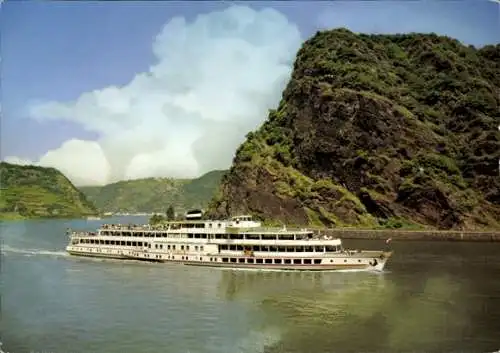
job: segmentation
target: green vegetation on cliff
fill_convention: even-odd
[[[500,156],[500,135],[497,128],[500,123],[500,45],[477,48],[464,46],[456,40],[431,34],[379,35],[357,35],[345,29],[319,32],[298,51],[292,75],[277,109],[270,111],[268,119],[261,128],[248,134],[246,140],[237,151],[230,171],[225,176],[219,191],[210,204],[208,216],[222,217],[241,212],[249,212],[265,220],[272,219],[294,224],[308,224],[334,226],[455,228],[466,229],[498,228],[500,217],[500,182],[498,167]]]
[[[154,212],[165,213],[170,205],[177,209],[202,208],[206,206],[214,194],[225,171],[216,170],[209,172],[198,178],[192,179],[151,178],[123,181],[99,187],[80,187],[81,191],[103,212]]]
[[[62,173],[55,169],[35,166],[23,166],[0,162],[0,219],[44,218],[49,217],[59,218],[78,217],[97,214],[96,208],[86,198]]]

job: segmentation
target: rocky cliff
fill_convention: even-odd
[[[47,168],[35,166],[23,166],[0,162],[0,219],[37,218],[80,217],[98,214],[96,208],[61,172],[53,168]]]
[[[500,228],[500,180],[498,166],[500,155],[499,111],[500,95],[500,45],[478,48],[464,46],[456,40],[431,34],[385,35],[358,35],[344,29],[318,33],[303,44],[297,55],[292,75],[277,109],[270,111],[268,119],[257,131],[249,133],[246,140],[237,151],[230,171],[223,179],[219,193],[211,202],[208,217],[223,217],[242,212],[249,212],[263,219],[290,223],[335,226],[400,227],[426,227],[444,229],[469,229]]]

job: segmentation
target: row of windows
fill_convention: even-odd
[[[79,239],[79,242],[73,242],[73,244],[93,244],[106,245],[127,246],[131,246],[146,247],[151,248],[151,244],[146,242],[126,241],[105,240],[89,239]],[[191,246],[187,245],[178,245],[180,250],[184,250],[189,251]],[[194,246],[194,251],[203,251],[205,246],[199,246],[198,245]],[[176,245],[165,245],[165,248],[169,250],[176,250]],[[164,249],[163,244],[155,244],[155,249]]]
[[[124,236],[147,237],[156,238],[177,237],[181,237],[191,239],[210,239],[233,240],[303,240],[310,239],[312,235],[296,234],[214,234],[191,234],[193,233],[186,234],[159,232],[140,232],[114,231],[102,231],[100,235],[109,236]]]
[[[336,247],[337,246],[278,246],[280,247],[272,246],[246,245],[219,245],[220,250],[243,251],[245,250],[250,251],[258,251],[281,252],[337,252],[342,249],[340,246]]]
[[[77,244],[95,244],[106,245],[127,246],[149,246],[150,248],[150,244],[146,242],[142,242],[130,241],[107,240],[88,239],[80,239],[77,241],[72,243]]]
[[[260,258],[229,258],[223,257],[221,262],[228,263],[232,263],[265,264],[298,264],[296,265],[305,264],[321,264],[322,259],[281,259],[277,258],[273,259],[269,258],[264,259]]]
[[[188,245],[179,245],[180,250],[184,250],[188,251],[190,250],[190,246]],[[176,245],[165,245],[165,248],[168,250],[176,250]],[[194,248],[195,251],[204,251],[204,246],[201,246],[195,245]],[[163,244],[155,244],[155,248],[158,249],[164,249],[164,248]]]

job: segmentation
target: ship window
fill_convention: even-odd
[[[281,264],[282,262],[282,260],[280,259],[274,259],[274,263],[277,264]]]
[[[224,245],[220,245],[220,249],[223,250],[228,250],[228,245],[222,244]]]
[[[230,262],[233,263],[235,263],[237,261],[236,258],[230,258]]]
[[[260,240],[260,235],[256,234],[246,234],[245,237],[245,239],[252,240]]]
[[[228,262],[228,258],[222,258],[222,262],[226,262],[227,263]]]
[[[137,246],[137,244],[134,240],[134,242],[132,242],[132,246]]]
[[[256,245],[252,246],[253,251],[260,251],[260,246]]]
[[[189,233],[187,236],[187,238],[191,239],[192,238],[196,238],[196,236],[198,235],[194,234]]]
[[[245,259],[243,258],[239,258],[238,261],[240,263],[244,263],[245,261]]]
[[[200,234],[194,234],[194,238],[197,239],[201,238],[200,237]],[[192,235],[191,236],[192,238]]]
[[[278,250],[278,248],[273,246],[271,246],[270,249],[271,252],[277,252]]]
[[[186,247],[186,250],[190,250],[190,246],[188,244]]]
[[[160,249],[163,249],[163,245],[161,243],[160,245]]]
[[[278,239],[283,240],[294,240],[294,235],[292,234],[281,234],[277,236],[280,238]]]
[[[167,249],[170,250],[171,248],[171,246],[169,245],[167,245]]]
[[[287,264],[291,264],[291,259],[284,259],[284,263]]]
[[[269,251],[269,247],[267,246],[261,246],[261,251],[267,251],[265,252]]]
[[[175,250],[176,249],[176,245],[172,245],[172,249]]]
[[[295,264],[301,264],[301,259],[294,259],[293,262]]]
[[[286,247],[278,247],[278,251],[281,252],[285,252],[286,251]]]
[[[270,234],[263,234],[262,236],[262,240],[276,240],[276,235]]]
[[[129,241],[127,241],[126,244],[127,246],[131,246],[131,242]]]
[[[336,251],[336,247],[334,246],[327,246],[325,247],[327,252],[334,252]]]
[[[124,241],[120,241],[120,245],[123,246],[127,245],[126,244],[126,242]]]
[[[184,245],[181,245],[181,250],[184,250]]]
[[[236,249],[236,245],[230,245],[229,248],[229,250],[235,251]]]
[[[195,248],[195,251],[198,251],[198,246],[193,247]]]
[[[243,250],[243,246],[241,245],[237,245],[237,249],[238,251],[242,251]]]
[[[218,228],[222,227],[221,226],[220,222],[219,224],[218,222]]]
[[[105,245],[109,245],[110,243],[109,239],[108,241],[107,239],[105,242]]]
[[[322,246],[316,246],[315,249],[316,252],[324,252],[324,247]]]
[[[204,250],[204,246],[200,246],[200,251],[203,251]]]
[[[215,237],[215,239],[222,239],[222,234],[216,234]]]
[[[158,247],[158,244],[155,244],[155,249],[159,248]]]
[[[286,251],[289,252],[294,252],[295,248],[293,247],[286,247]]]
[[[207,236],[207,234],[202,234],[201,237],[203,239],[207,239],[208,234]]]
[[[263,259],[259,258],[257,260],[256,258],[256,263],[261,264],[263,263]]]
[[[254,259],[252,258],[248,258],[247,261],[247,263],[253,264],[254,263]]]
[[[312,252],[314,251],[314,247],[310,246],[306,246],[304,251],[307,252]]]
[[[267,264],[271,264],[272,263],[272,259],[265,259],[265,263]]]
[[[304,252],[304,247],[300,246],[296,247],[296,252]]]
[[[310,259],[304,259],[304,264],[311,264],[312,262],[312,260]]]
[[[138,242],[138,246],[140,246],[141,247],[143,243],[142,242]]]

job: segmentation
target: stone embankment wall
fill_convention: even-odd
[[[376,230],[354,229],[321,229],[321,234],[329,235],[344,239],[371,239],[376,240],[392,238],[393,241],[402,240],[428,240],[451,241],[468,241],[491,242],[500,242],[500,231],[486,231],[482,232],[464,231],[434,231],[430,230],[424,231],[398,230]]]

